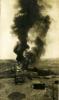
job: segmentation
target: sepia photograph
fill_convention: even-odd
[[[59,100],[59,0],[0,0],[0,100]]]

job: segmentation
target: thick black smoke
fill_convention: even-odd
[[[17,61],[18,61],[24,66],[28,67],[28,65],[33,63],[37,60],[36,59],[38,56],[39,55],[41,56],[42,53],[44,48],[44,43],[41,38],[41,37],[45,37],[48,30],[49,29],[50,19],[48,15],[47,16],[43,16],[41,13],[42,8],[45,8],[37,3],[39,2],[37,1],[39,0],[18,0],[18,6],[19,10],[21,8],[15,16],[14,20],[14,24],[12,28],[14,32],[13,33],[17,35],[19,40],[19,41],[14,49],[14,51],[17,55],[17,59],[16,57]],[[34,28],[34,31],[36,28],[36,36],[37,35],[34,40],[35,41],[33,41],[35,45],[33,45],[35,46],[31,48],[31,51],[30,49],[30,45],[28,45],[28,34],[31,28]],[[29,33],[31,34],[35,34],[35,33]],[[41,0],[39,1],[40,3],[41,1]],[[35,29],[34,26],[36,27]],[[30,37],[29,40],[30,42]]]

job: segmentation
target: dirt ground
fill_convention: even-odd
[[[9,70],[7,69],[10,69],[10,64],[6,62],[7,63],[0,63],[0,100],[59,100],[58,96],[59,98],[58,93],[59,85],[54,83],[56,80],[59,80],[59,76],[57,77],[51,77],[51,76],[48,78],[40,77],[42,78],[35,78],[31,80],[30,79],[26,79],[26,81],[24,83],[20,84],[15,84],[15,80],[14,77],[10,76],[12,77],[7,76],[10,74],[8,74],[9,72],[6,74],[5,72]],[[34,89],[33,86],[34,83],[42,83],[46,84],[47,87],[44,89]],[[12,67],[14,65],[12,64],[11,64]],[[6,77],[1,77],[1,76],[5,76]]]

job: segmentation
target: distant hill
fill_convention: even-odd
[[[14,62],[15,64],[16,60],[11,59],[7,59],[3,60],[5,59],[0,59],[0,63],[5,63]]]
[[[34,64],[33,67],[35,67],[39,69],[46,69],[51,70],[55,72],[59,73],[59,59],[47,59],[43,60],[40,60],[38,64],[37,62],[35,66]],[[9,69],[16,65],[17,61],[16,63],[16,60],[9,59],[7,60],[0,60],[0,72],[2,68],[4,70],[5,69]]]
[[[39,63],[48,64],[48,63],[51,64],[59,64],[59,59],[43,59],[39,60]],[[5,63],[12,62],[16,62],[15,58],[14,60],[12,59],[7,59],[3,60],[5,59],[0,59],[0,63],[3,63],[1,62]]]
[[[53,66],[59,67],[59,59],[44,59],[46,60],[41,60],[39,61],[39,65],[42,66],[42,65],[50,67],[55,67]]]

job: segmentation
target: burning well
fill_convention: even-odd
[[[44,39],[49,28],[50,21],[50,17],[48,15],[44,16],[43,15],[41,12],[42,12],[42,8],[43,10],[44,8],[45,7],[40,4],[41,2],[41,0],[18,0],[18,9],[17,13],[14,18],[14,25],[12,27],[13,32],[16,36],[17,34],[17,36],[19,40],[19,42],[17,42],[17,44],[14,49],[14,51],[17,55],[17,56],[16,60],[21,63],[23,67],[25,66],[26,68],[30,65],[36,62],[36,60],[38,57],[39,55],[39,59],[41,55],[44,51],[44,46],[45,42]]]

